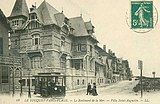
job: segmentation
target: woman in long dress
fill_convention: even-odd
[[[97,96],[98,95],[96,87],[96,83],[93,83],[92,95],[95,96]]]

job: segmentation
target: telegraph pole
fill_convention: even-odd
[[[138,69],[140,69],[140,78],[141,90],[141,99],[143,96],[143,86],[142,79],[143,81],[142,74],[143,76],[142,72],[143,66],[143,61],[139,60],[138,61]]]
[[[152,72],[153,76],[154,86],[153,84],[154,90],[155,92],[155,72]]]

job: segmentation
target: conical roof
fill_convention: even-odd
[[[18,16],[22,15],[28,17],[29,12],[28,7],[26,1],[27,0],[16,0],[15,4],[12,10],[10,17]]]

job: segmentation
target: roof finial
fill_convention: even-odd
[[[62,14],[63,12],[63,6],[62,8]]]

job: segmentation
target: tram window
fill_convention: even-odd
[[[27,85],[28,87],[30,83],[30,79],[27,79]]]
[[[58,81],[56,83],[57,86],[62,86],[62,82],[63,84],[62,79],[58,79]]]
[[[25,86],[25,79],[22,79],[22,86]]]
[[[32,86],[35,86],[36,82],[35,84],[35,79],[32,79]]]

